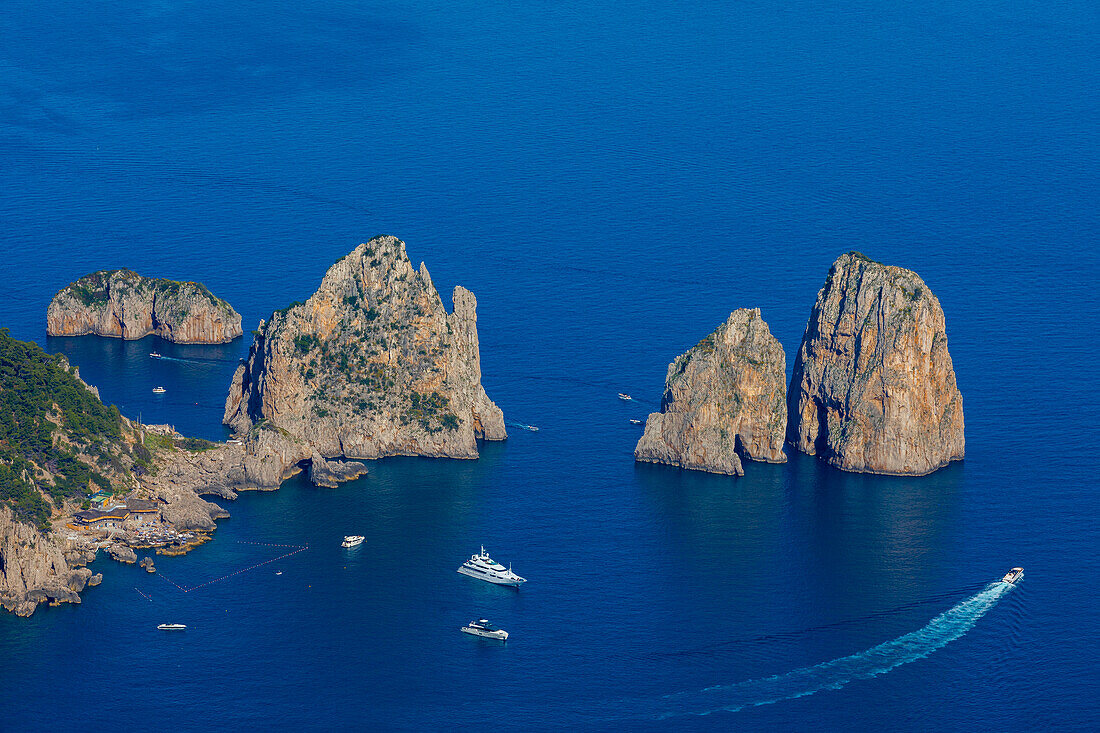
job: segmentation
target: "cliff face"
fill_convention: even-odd
[[[738,309],[717,330],[669,365],[660,412],[650,415],[635,451],[636,460],[671,464],[685,468],[743,476],[742,458],[769,462],[784,462],[783,443],[786,424],[785,355],[780,344],[771,334],[758,309]]]
[[[963,407],[947,345],[944,314],[936,297],[915,272],[870,261],[859,253],[848,253],[835,261],[814,305],[794,366],[789,396],[788,439],[798,450],[820,457],[842,470],[889,474],[923,475],[964,456]]]
[[[79,591],[83,590],[92,574],[86,567],[70,566],[69,560],[74,560],[74,565],[84,562],[81,556],[67,555],[63,544],[47,536],[33,526],[15,520],[10,509],[0,504],[0,606],[21,616],[31,616],[39,603],[80,602]]]
[[[297,464],[321,458],[375,458],[394,455],[477,458],[476,438],[500,441],[506,437],[502,412],[487,396],[481,384],[475,298],[466,288],[454,288],[454,311],[448,314],[424,265],[414,270],[406,254],[404,243],[393,237],[378,237],[360,246],[329,268],[318,290],[304,303],[296,303],[262,323],[247,360],[235,371],[223,419],[243,437],[255,472],[262,464],[274,476],[297,472]],[[319,473],[331,477],[332,466]]]
[[[198,283],[147,278],[128,270],[97,272],[83,277],[58,292],[50,303],[47,313],[47,333],[52,336],[74,336],[90,334],[138,340],[152,333],[176,343],[226,343],[242,335],[241,316],[225,301],[216,297],[204,286]]]

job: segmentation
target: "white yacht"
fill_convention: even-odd
[[[1002,578],[1002,582],[1014,584],[1023,576],[1023,567],[1014,567]]]
[[[468,634],[485,638],[506,641],[509,635],[508,632],[497,628],[486,619],[480,619],[476,621],[471,621],[468,625],[461,628],[461,631]]]
[[[342,547],[347,548],[354,547],[363,543],[366,537],[362,536],[345,536],[342,543]]]
[[[480,554],[473,555],[457,569],[458,573],[481,579],[491,583],[516,587],[526,582],[526,579],[513,573],[510,566],[507,568],[491,559],[482,545]]]
[[[163,358],[161,354],[155,351],[154,351],[149,354],[150,358],[158,359]]]
[[[618,393],[618,397],[622,400],[627,401],[629,401],[633,399],[629,394],[622,393]]]
[[[186,625],[180,624],[161,624],[156,628],[159,630],[175,631],[180,630],[184,630],[187,628]]]
[[[162,394],[166,392],[165,388],[161,386],[157,386],[152,389],[152,393],[158,394]]]

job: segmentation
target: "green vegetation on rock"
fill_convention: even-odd
[[[47,528],[51,509],[47,496],[56,501],[78,496],[96,488],[108,488],[111,482],[98,470],[112,464],[110,449],[121,441],[121,417],[116,406],[107,407],[77,379],[61,357],[47,354],[37,345],[12,339],[7,329],[0,329],[0,500],[10,506],[17,518]]]

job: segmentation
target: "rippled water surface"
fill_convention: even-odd
[[[215,348],[89,338],[45,339],[43,313],[52,294],[81,273],[113,267],[205,283],[244,314],[246,331],[273,310],[312,293],[328,265],[374,233],[398,234],[445,294],[459,282],[478,294],[484,383],[511,422],[540,426],[485,448],[478,462],[395,459],[376,463],[368,477],[329,491],[292,479],[279,492],[241,496],[211,542],[183,558],[158,558],[158,576],[98,559],[105,580],[78,605],[42,610],[29,619],[0,616],[0,728],[330,729],[342,725],[390,729],[949,729],[1096,728],[1100,617],[1089,581],[1100,572],[1094,362],[1098,316],[1097,6],[1090,2],[609,3],[181,2],[7,2],[0,21],[0,240],[7,272],[0,325],[69,357],[125,414],[217,439],[226,387],[248,339]],[[833,258],[850,249],[917,270],[941,300],[966,413],[967,459],[920,480],[843,474],[797,454],[784,466],[750,464],[740,480],[632,463],[638,419],[657,406],[667,364],[741,306],[759,307],[792,362],[811,304]],[[453,572],[481,543],[531,581],[518,594]],[[512,632],[505,646],[463,636],[457,627],[484,615]],[[1027,579],[1008,594],[984,590],[1011,566],[1024,565]],[[367,535],[359,549],[338,547],[346,533]],[[182,635],[155,631],[165,621],[187,623]]]

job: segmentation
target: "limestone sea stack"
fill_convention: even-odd
[[[660,411],[650,415],[635,451],[636,460],[670,464],[684,468],[743,476],[742,458],[777,463],[787,460],[783,450],[786,421],[785,356],[780,343],[770,332],[758,309],[739,309],[711,334],[669,365]]]
[[[248,357],[234,373],[223,422],[235,428],[249,450],[283,473],[296,472],[298,464],[325,460],[312,474],[323,483],[341,479],[342,472],[330,459],[369,459],[397,455],[461,458],[478,458],[477,438],[502,441],[506,436],[503,415],[482,387],[475,297],[460,286],[453,291],[454,310],[448,313],[424,265],[413,269],[402,241],[387,235],[365,242],[329,268],[318,290],[304,303],[294,303],[261,323]]]
[[[198,344],[226,343],[242,335],[241,316],[224,300],[215,296],[202,284],[144,277],[129,269],[90,273],[62,289],[53,298],[47,310],[47,334],[53,336],[75,336],[91,334],[133,340],[153,334],[177,343]]]
[[[853,251],[836,259],[814,304],[794,366],[789,395],[788,439],[794,447],[846,471],[922,476],[964,456],[963,404],[948,350],[944,314],[936,297],[915,272],[873,261]]]

